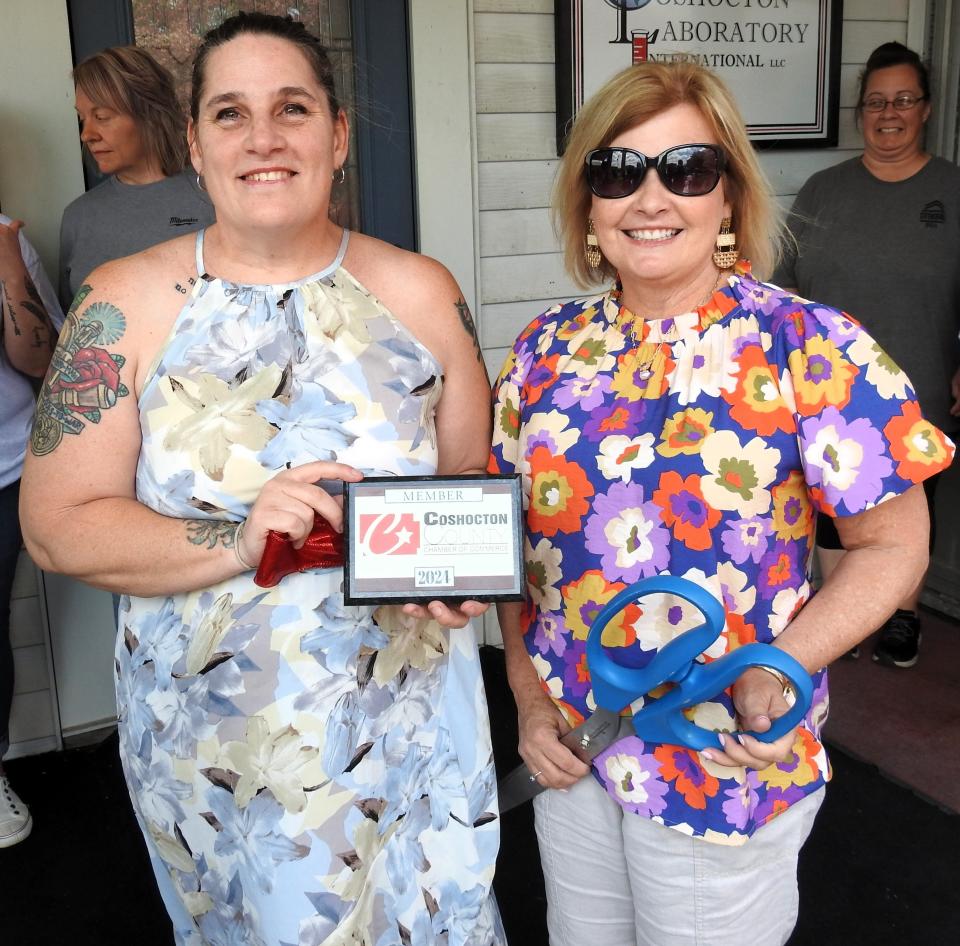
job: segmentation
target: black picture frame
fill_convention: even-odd
[[[793,22],[762,21],[766,11],[753,5],[699,7],[681,3],[667,4],[648,0],[555,0],[557,131],[557,153],[562,156],[569,128],[581,103],[594,89],[590,87],[590,56],[603,65],[592,71],[605,79],[631,64],[634,41],[630,35],[644,19],[655,28],[642,41],[641,53],[653,58],[679,58],[693,56],[728,81],[738,100],[755,147],[764,149],[833,148],[838,143],[840,66],[844,0],[793,0],[779,9],[793,15]],[[816,40],[816,58],[804,48],[803,63],[792,66],[814,91],[812,116],[799,120],[790,114],[799,115],[797,90],[804,84],[789,83],[790,95],[784,94],[784,118],[758,120],[752,105],[770,111],[770,96],[788,82],[762,81],[764,70],[790,69],[792,50],[806,44],[810,27],[816,27],[810,38]],[[601,17],[609,17],[611,38],[584,50],[585,16],[593,33]],[[736,69],[749,70],[757,75],[756,98],[738,91]],[[761,43],[740,42],[731,53],[717,52],[711,40],[754,37],[760,35]],[[776,36],[782,53],[773,58],[765,34]],[[612,46],[626,47],[624,56],[611,56]],[[659,39],[661,52],[652,47]]]

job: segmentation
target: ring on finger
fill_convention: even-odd
[[[542,770],[538,770],[530,776],[530,781],[535,782],[539,776],[543,774]]]

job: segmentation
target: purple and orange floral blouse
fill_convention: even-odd
[[[691,579],[712,591],[725,606],[727,626],[705,659],[713,659],[744,643],[774,639],[811,596],[809,572],[816,514],[848,517],[895,496],[950,465],[953,443],[921,416],[909,379],[850,316],[754,280],[744,266],[703,307],[677,318],[642,322],[620,305],[618,290],[556,306],[533,321],[518,338],[497,382],[491,472],[522,474],[527,529],[525,555],[528,596],[520,627],[543,686],[572,725],[594,708],[584,642],[593,617],[615,593],[643,577],[667,573]],[[792,760],[760,770],[732,769],[704,762],[692,750],[627,737],[596,757],[593,773],[624,809],[709,841],[740,845],[759,827],[829,780],[829,767],[820,734],[828,709],[826,671],[814,675],[815,699],[796,740]],[[653,599],[631,606],[605,631],[605,644],[630,649],[621,660],[642,666],[668,639],[700,622],[698,613],[678,598]],[[716,730],[736,728],[729,692],[693,711],[694,722]]]

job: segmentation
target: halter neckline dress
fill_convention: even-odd
[[[282,946],[421,944],[480,946],[505,942],[491,889],[499,833],[489,728],[474,632],[411,619],[397,607],[346,607],[341,592],[342,568],[288,575],[272,590],[255,586],[252,571],[193,592],[154,598],[123,597],[119,615],[116,672],[122,762],[134,805],[179,944]],[[209,540],[219,522],[244,519],[265,482],[288,465],[334,458],[369,473],[424,476],[437,470],[434,412],[442,389],[441,368],[432,354],[342,266],[350,236],[346,231],[334,262],[313,276],[277,285],[242,285],[208,275],[203,262],[203,231],[197,235],[197,282],[148,373],[139,402],[142,444],[137,473],[137,499],[161,514],[196,522],[186,530],[194,543]]]

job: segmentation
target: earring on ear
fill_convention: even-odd
[[[602,257],[592,218],[588,218],[585,242],[585,256],[588,266],[592,269],[597,269],[600,265]]]
[[[713,260],[716,266],[722,270],[728,269],[734,266],[741,256],[736,246],[736,235],[732,228],[732,222],[730,217],[725,217],[721,222],[720,230],[716,239],[716,248],[713,254]]]
[[[332,177],[334,184],[342,184],[345,179],[345,169],[342,165],[333,172]]]
[[[203,181],[202,175],[200,173],[196,173],[196,179],[197,187],[203,191],[207,191]]]

